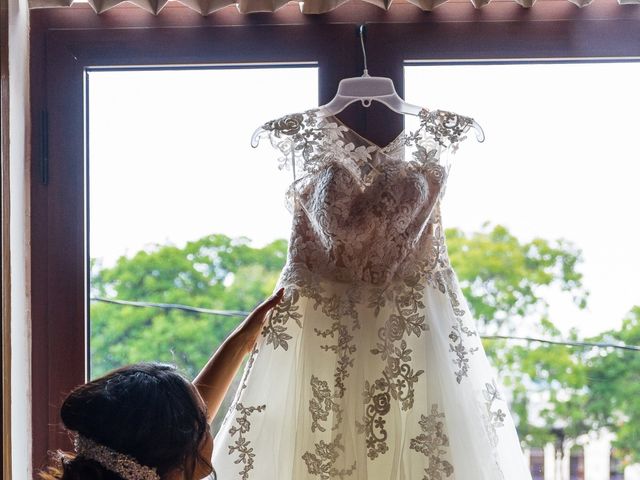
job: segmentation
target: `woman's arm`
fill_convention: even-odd
[[[283,297],[284,289],[282,288],[254,309],[247,317],[227,338],[215,352],[193,382],[194,385],[202,397],[207,407],[207,415],[208,423],[212,422],[245,355],[253,349],[267,314]]]

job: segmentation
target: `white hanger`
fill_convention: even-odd
[[[418,115],[423,108],[404,101],[397,93],[392,80],[387,77],[373,77],[368,75],[366,55],[364,44],[364,25],[360,25],[359,31],[364,60],[363,76],[346,78],[340,81],[336,95],[327,103],[318,107],[320,111],[320,117],[338,114],[347,106],[356,101],[360,101],[364,107],[370,107],[372,100],[379,101],[397,113],[404,114]],[[474,119],[470,125],[476,130],[476,137],[479,142],[483,142],[485,138],[483,130]],[[257,145],[257,139],[262,127],[258,127],[252,136],[251,143],[254,149]]]
[[[360,39],[364,58],[364,69],[362,77],[353,77],[344,79],[339,82],[338,91],[332,100],[318,108],[328,115],[335,115],[354,102],[360,100],[363,106],[369,107],[372,100],[380,101],[396,113],[418,115],[422,109],[422,107],[411,104],[402,99],[397,93],[392,80],[386,77],[372,77],[368,75],[366,53],[364,43],[364,35],[365,25],[361,24],[359,28]],[[471,124],[476,131],[477,140],[482,143],[485,138],[483,130],[476,121],[472,120]]]
[[[418,106],[407,103],[397,94],[392,79],[385,77],[373,77],[368,74],[366,54],[363,37],[364,35],[365,26],[360,24],[359,31],[364,61],[364,70],[362,76],[342,79],[339,83],[338,89],[336,94],[331,101],[319,107],[327,115],[335,115],[341,111],[350,104],[356,101],[360,101],[364,107],[370,107],[372,99],[378,101],[386,105],[396,113],[418,115],[422,108]]]

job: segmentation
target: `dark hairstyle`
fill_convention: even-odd
[[[177,467],[183,468],[187,478],[191,478],[198,462],[202,462],[210,468],[210,462],[199,455],[199,447],[209,427],[202,404],[190,382],[172,365],[157,363],[140,363],[116,369],[97,379],[75,388],[64,400],[60,414],[65,427],[121,453],[134,457],[140,464],[155,468],[160,476]],[[40,477],[47,480],[122,480],[119,475],[104,468],[96,461],[58,451],[61,462],[60,468],[50,467],[40,473]]]

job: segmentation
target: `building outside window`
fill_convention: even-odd
[[[571,449],[570,460],[570,480],[585,480],[584,452],[584,448],[577,446]]]

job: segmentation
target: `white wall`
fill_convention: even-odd
[[[635,464],[630,466],[625,469],[625,480],[640,480],[640,464]]]
[[[14,480],[32,478],[31,463],[30,340],[30,320],[28,296],[29,279],[28,270],[28,211],[29,207],[26,162],[28,151],[28,139],[27,128],[29,116],[28,82],[29,76],[28,63],[29,55],[28,40],[29,18],[27,0],[8,0],[9,27],[8,36],[9,58],[9,131],[10,205],[10,257],[11,279],[11,412],[12,468]]]
[[[598,436],[592,435],[584,445],[585,465],[585,480],[596,480],[609,479],[610,467],[610,460],[611,440],[610,435],[603,432]]]

